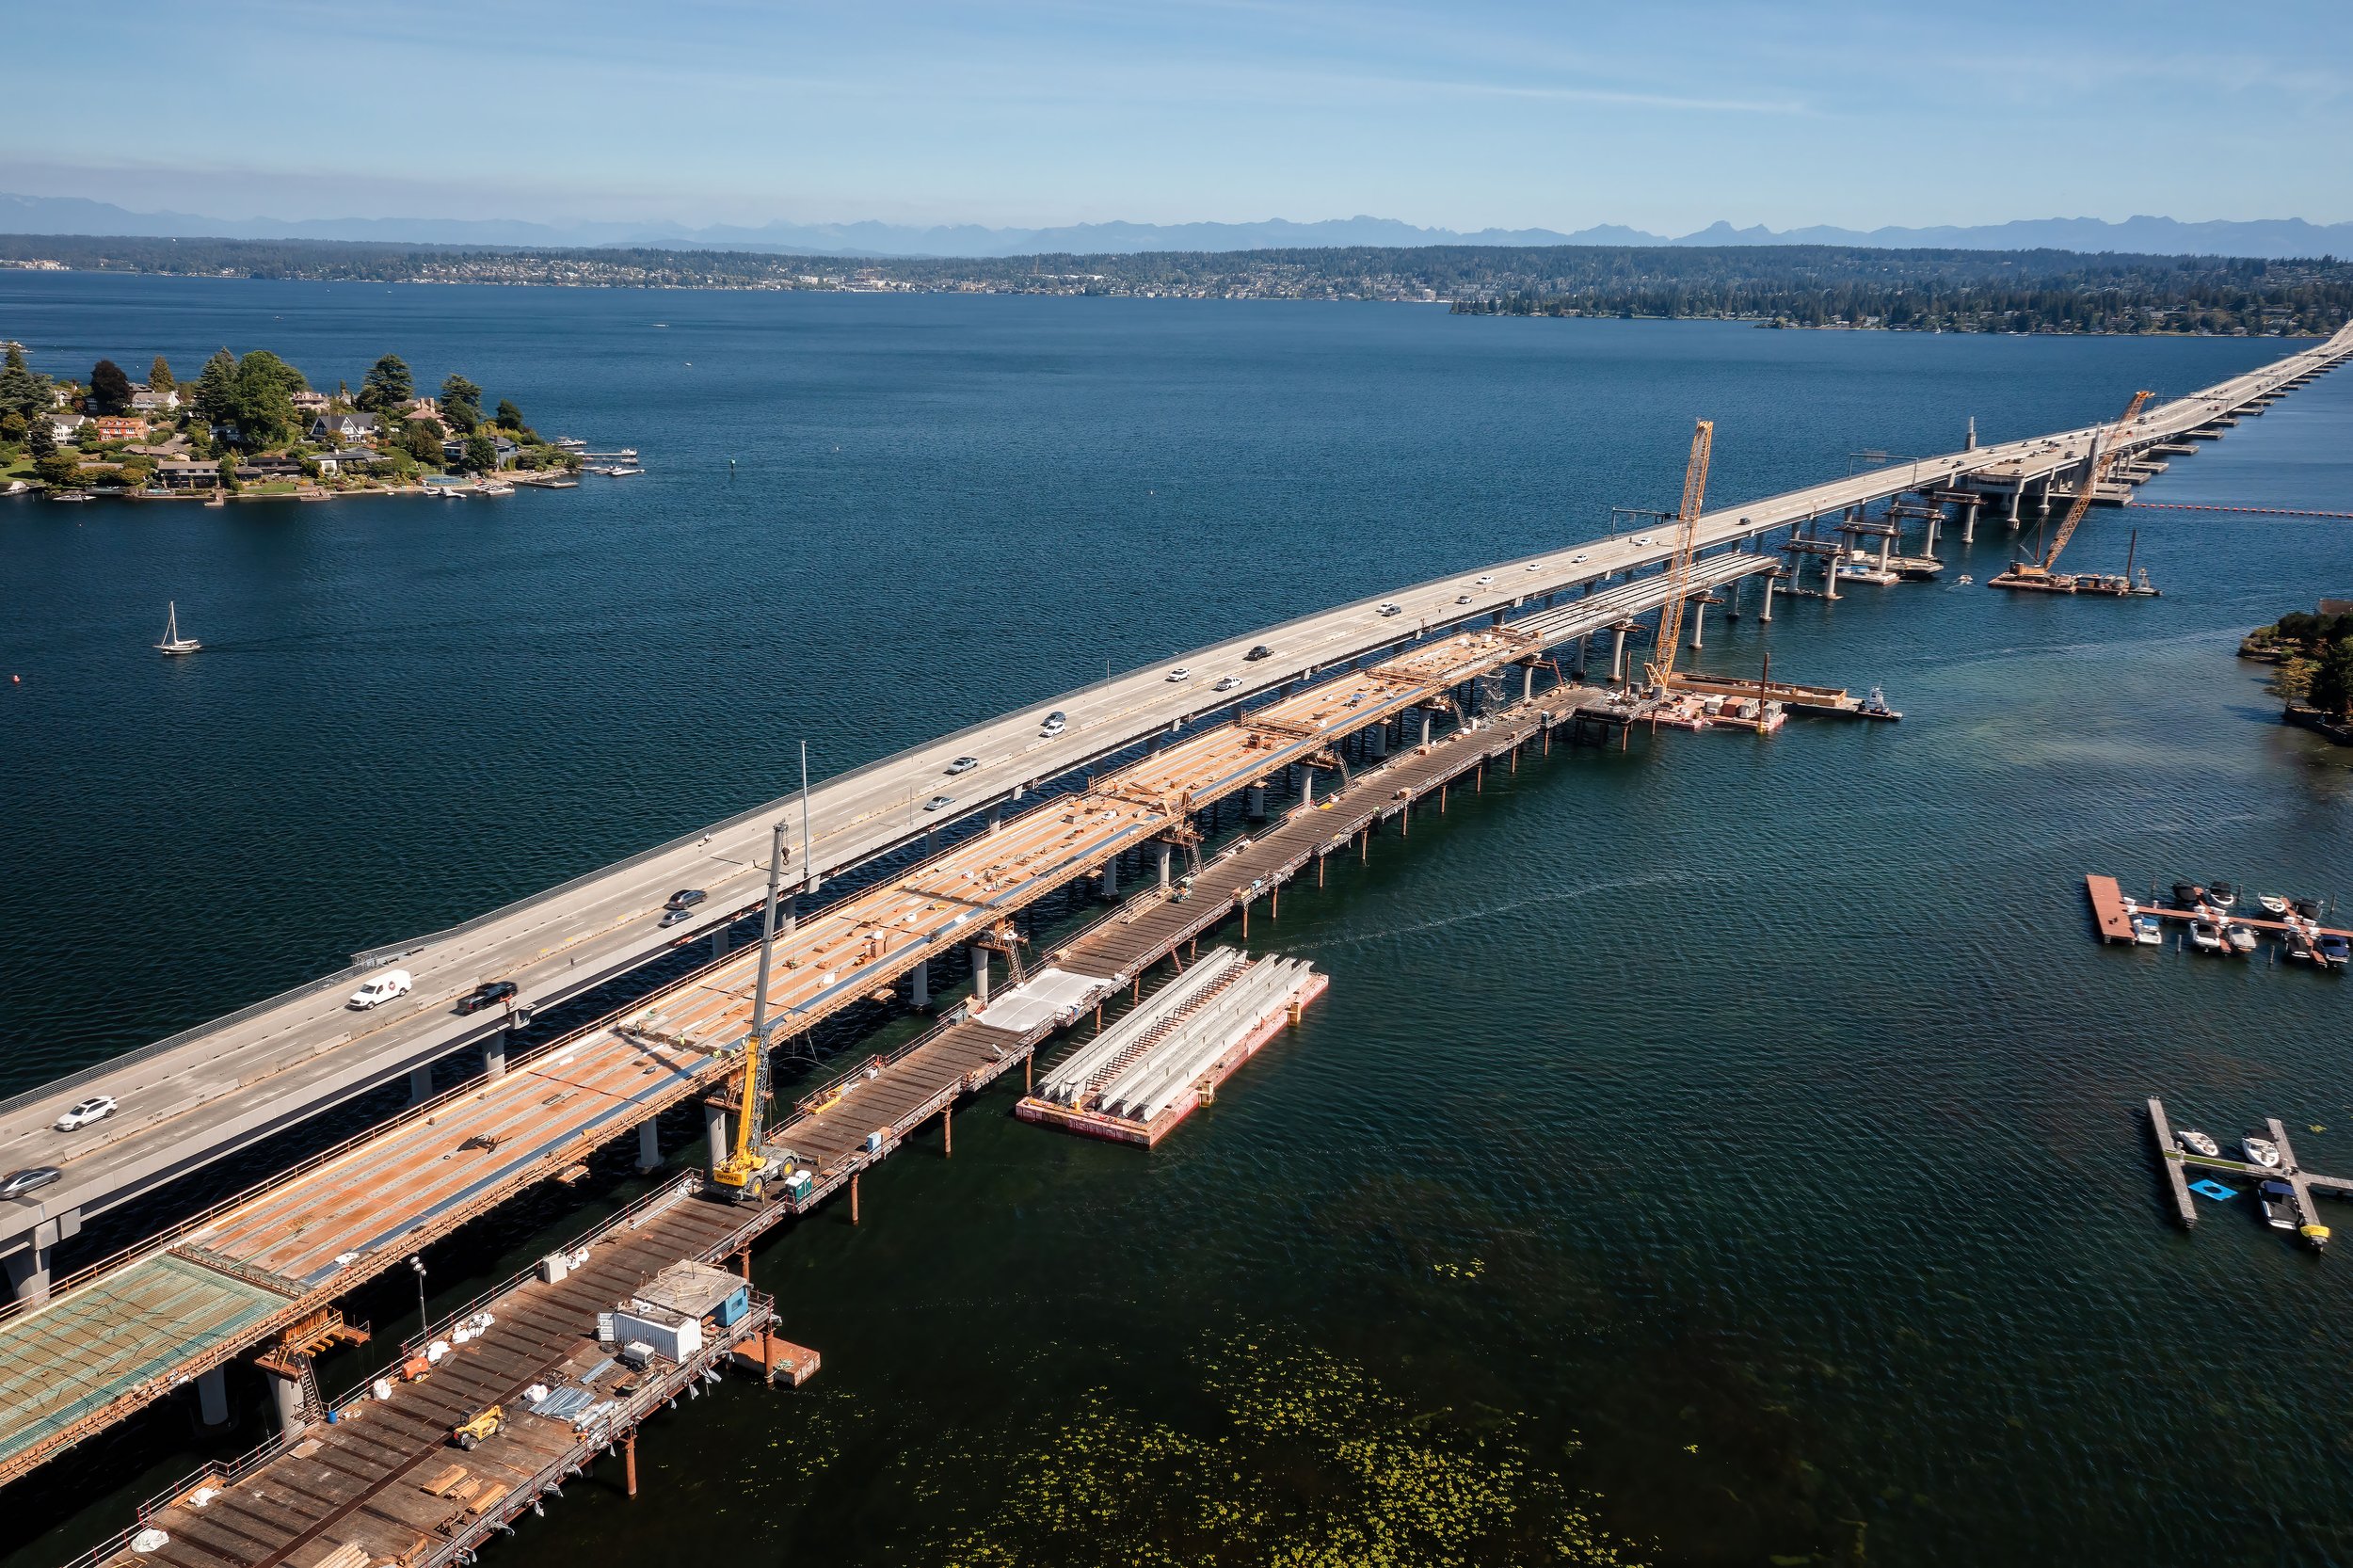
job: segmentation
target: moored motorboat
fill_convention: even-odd
[[[2157,916],[2144,912],[2137,912],[2131,917],[2131,923],[2134,934],[2134,940],[2137,945],[2163,945],[2162,920]]]
[[[2191,946],[2198,951],[2209,952],[2220,952],[2226,950],[2219,927],[2211,920],[2201,917],[2188,921],[2188,938]]]
[[[2190,1152],[2208,1158],[2218,1158],[2220,1154],[2219,1145],[2211,1136],[2199,1129],[2184,1128],[2175,1130],[2175,1140]]]
[[[2240,1139],[2240,1147],[2249,1162],[2266,1170],[2281,1169],[2281,1159],[2277,1145],[2268,1138],[2250,1132]]]
[[[2231,951],[2241,955],[2250,953],[2258,947],[2258,939],[2254,931],[2244,923],[2234,921],[2224,925],[2224,937]]]
[[[2227,881],[2218,881],[2210,885],[2207,890],[2207,902],[2216,909],[2227,913],[2235,907],[2238,899],[2233,885]]]
[[[2175,907],[2185,910],[2195,910],[2204,903],[2206,889],[2201,886],[2191,882],[2176,881],[2171,886],[2171,900]]]
[[[2258,1184],[2258,1201],[2266,1224],[2275,1230],[2293,1231],[2299,1225],[2294,1187],[2284,1181],[2266,1180]]]
[[[2257,903],[2267,916],[2276,919],[2285,916],[2289,909],[2289,904],[2285,898],[2276,895],[2258,895]]]

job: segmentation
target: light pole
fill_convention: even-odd
[[[429,1333],[430,1324],[427,1313],[425,1284],[426,1271],[420,1255],[411,1255],[407,1261],[416,1276],[419,1290],[420,1307],[421,1336]]]

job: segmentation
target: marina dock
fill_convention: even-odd
[[[2185,1229],[2195,1228],[2198,1219],[2188,1172],[2214,1171],[2249,1182],[2276,1181],[2286,1184],[2294,1193],[2297,1237],[2314,1251],[2327,1248],[2331,1229],[2318,1219],[2315,1199],[2322,1194],[2342,1200],[2353,1199],[2353,1179],[2306,1171],[2299,1166],[2289,1135],[2277,1116],[2266,1118],[2265,1134],[2278,1150],[2281,1165],[2275,1170],[2243,1160],[2200,1154],[2183,1145],[2161,1100],[2153,1096],[2147,1100],[2148,1115],[2159,1164],[2178,1223]]]

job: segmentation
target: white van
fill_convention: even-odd
[[[408,993],[412,989],[412,976],[405,969],[390,969],[366,981],[348,1000],[347,1006],[352,1009],[362,1010],[370,1009]]]

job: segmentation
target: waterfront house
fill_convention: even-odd
[[[356,411],[322,413],[312,421],[309,428],[310,439],[316,440],[354,441],[370,438],[376,434],[377,424],[375,415]]]
[[[101,441],[132,440],[143,438],[147,432],[147,424],[143,417],[103,415],[91,420]]]
[[[73,442],[84,425],[88,423],[86,416],[78,412],[59,408],[49,415],[54,439],[61,444]]]
[[[509,440],[500,437],[495,440],[496,467],[503,469],[511,467],[519,456],[520,448]],[[466,441],[453,438],[444,441],[442,447],[444,459],[452,465],[463,460]]]
[[[383,460],[384,455],[369,448],[358,447],[317,454],[313,459],[323,475],[361,472]]]
[[[312,390],[306,389],[292,394],[291,402],[297,412],[313,417],[325,413],[332,401],[328,394]]]
[[[176,389],[168,389],[159,392],[145,386],[135,386],[132,400],[134,411],[143,413],[162,413],[175,410],[181,407],[181,398]]]

